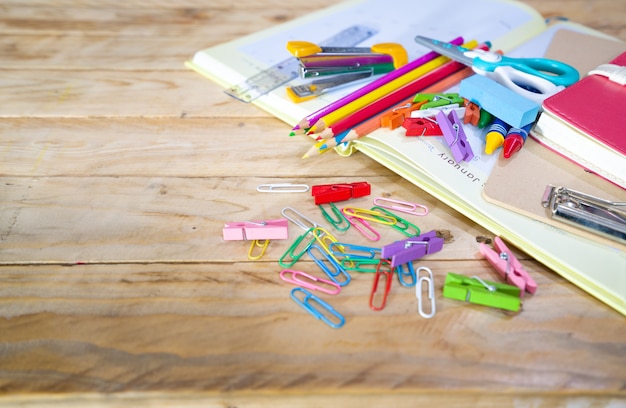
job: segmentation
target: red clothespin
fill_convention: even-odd
[[[476,104],[472,102],[468,102],[465,107],[465,111],[463,123],[467,124],[471,124],[477,127],[480,119],[480,107]]]
[[[406,118],[402,125],[406,130],[405,136],[440,136],[443,134],[440,127],[435,119],[425,117],[427,118]]]
[[[533,294],[537,291],[537,284],[527,272],[519,261],[508,248],[504,243],[500,237],[496,236],[494,240],[494,245],[497,251],[495,251],[484,243],[480,243],[480,251],[483,255],[493,266],[505,280],[509,284],[513,285],[521,289],[520,296],[526,291]]]
[[[410,103],[406,105],[395,108],[381,115],[380,122],[381,120],[381,127],[387,127],[392,130],[402,126],[404,120],[410,116],[411,112],[415,111],[420,109],[420,107],[429,102],[426,100],[416,103]]]
[[[413,237],[386,245],[381,248],[381,258],[391,258],[391,266],[396,267],[420,258],[426,255],[441,251],[443,247],[444,239],[436,236],[436,233],[433,229],[432,231]]]
[[[352,198],[356,198],[366,196],[371,193],[371,187],[369,183],[365,182],[356,182],[352,183],[330,184],[312,186],[311,191],[316,205],[324,204],[348,200]]]
[[[454,110],[451,110],[449,115],[442,111],[436,115],[437,121],[442,131],[444,138],[451,150],[454,159],[458,162],[465,160],[466,161],[470,161],[474,156],[473,152],[465,134],[462,123]]]

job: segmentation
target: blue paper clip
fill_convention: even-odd
[[[406,287],[412,287],[416,285],[417,281],[417,275],[412,263],[412,261],[402,265],[397,265],[396,268],[398,279],[401,284]],[[404,272],[404,265],[406,265],[408,271]],[[405,277],[409,277],[411,281],[405,281]]]
[[[352,259],[357,258],[364,259],[362,258],[370,259],[374,258],[381,253],[381,249],[373,247],[357,245],[349,243],[338,242],[334,242],[330,244],[329,249],[333,255],[337,258],[342,258],[342,261],[347,258]]]
[[[345,322],[344,317],[340,314],[326,302],[311,293],[305,289],[301,288],[294,288],[291,292],[290,296],[295,302],[316,318],[322,321],[333,328],[339,328],[343,326]],[[305,296],[301,299],[296,295],[301,292]],[[317,303],[323,310],[317,308],[313,306],[313,303]],[[326,314],[323,313],[325,310]]]
[[[345,231],[350,228],[350,224],[347,219],[343,214],[336,206],[333,202],[327,204],[329,204],[331,211],[333,215],[329,214],[325,209],[322,204],[318,205],[323,216],[333,227],[340,231]]]
[[[349,274],[345,270],[333,257],[319,246],[313,243],[307,250],[308,254],[314,261],[326,274],[331,280],[341,286],[345,286],[350,282],[351,278]],[[315,250],[323,255],[323,257],[319,257],[314,254]],[[342,282],[337,279],[341,274],[345,277]]]

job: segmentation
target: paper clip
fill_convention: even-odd
[[[345,322],[344,317],[340,314],[326,302],[311,293],[305,289],[301,288],[293,288],[290,295],[295,302],[316,318],[322,321],[333,328],[339,328],[343,326]],[[323,308],[321,309],[317,308],[312,304],[315,303]],[[299,293],[305,294],[301,300],[299,297]]]
[[[406,287],[412,287],[416,285],[417,281],[417,277],[416,272],[412,263],[413,262],[409,262],[403,265],[397,265],[395,268],[398,276],[398,280],[400,284]],[[405,265],[407,269],[405,273],[404,269]],[[410,278],[410,280],[406,280],[406,276]]]
[[[255,240],[278,239],[288,239],[288,226],[287,219],[277,219],[275,220],[250,221],[226,223],[223,229],[223,240]]]
[[[337,242],[337,239],[325,229],[321,227],[316,227],[311,230],[315,238],[320,245],[324,250],[335,261],[338,263],[340,262],[334,257],[328,246],[334,242]]]
[[[286,207],[281,210],[283,217],[293,223],[297,226],[306,231],[312,228],[322,227],[323,226],[310,219],[298,211],[290,207]],[[292,213],[297,217],[293,217],[287,214]]]
[[[271,193],[294,193],[305,192],[309,191],[310,187],[304,184],[280,183],[275,183],[273,184],[262,184],[256,187],[258,192]]]
[[[411,237],[404,240],[394,242],[381,248],[382,258],[391,258],[391,266],[395,267],[399,265],[407,263],[420,258],[428,254],[432,254],[441,251],[443,247],[444,239],[436,236],[436,231],[433,230],[415,237]]]
[[[424,216],[428,214],[428,208],[423,205],[399,200],[391,199],[383,197],[379,197],[373,200],[374,205],[387,209],[418,216]]]
[[[370,308],[376,311],[380,311],[385,307],[389,292],[391,287],[392,277],[393,268],[390,267],[389,261],[385,259],[382,259],[378,262],[370,296],[369,303]],[[385,283],[384,291],[382,295],[382,299],[378,305],[375,304],[374,301],[378,291],[378,285],[381,277],[384,277]]]
[[[335,295],[341,292],[341,286],[334,282],[327,280],[318,278],[301,271],[290,269],[283,269],[280,273],[280,277],[283,281],[300,286],[307,289],[318,291],[331,295]],[[323,284],[323,286],[314,283],[317,282]],[[332,288],[332,290],[327,288],[328,286]],[[300,279],[301,277],[307,280]],[[290,277],[286,275],[292,275]]]
[[[289,268],[295,264],[306,252],[310,246],[314,243],[316,238],[312,233],[313,229],[309,229],[304,233],[296,238],[296,239],[283,255],[279,258],[278,263],[284,268]]]
[[[386,215],[395,219],[396,221],[391,227],[408,237],[420,235],[421,231],[419,227],[415,225],[395,214],[379,206],[375,206],[370,209],[373,211],[378,211]]]
[[[265,240],[253,240],[250,246],[248,253],[248,259],[253,260],[257,260],[262,258],[262,257],[265,253],[269,245],[270,241],[271,240],[267,239]],[[260,248],[259,253],[255,255],[253,251],[257,248]]]
[[[329,184],[321,185],[314,185],[311,190],[311,193],[314,198],[314,201],[316,205],[348,200],[352,198],[357,198],[369,195],[371,192],[371,185],[366,182],[356,182],[352,183]]]
[[[379,233],[364,219],[359,217],[349,216],[351,217],[347,217],[348,222],[358,231],[366,238],[373,241],[378,241],[381,237]]]
[[[465,160],[466,161],[470,161],[474,156],[473,152],[465,134],[462,123],[453,109],[448,116],[443,110],[436,115],[437,121],[443,133],[444,138],[451,150],[454,159],[458,162]]]
[[[547,185],[542,201],[543,207],[548,209],[552,217],[557,220],[616,241],[626,245],[626,202],[614,202],[567,188]]]
[[[347,271],[353,272],[366,273],[375,273],[380,262],[380,258],[344,258],[341,262],[342,267]]]
[[[349,217],[354,217],[369,221],[386,225],[392,225],[396,223],[396,218],[386,215],[379,211],[376,211],[360,208],[350,206],[342,207],[342,211],[347,217],[349,220]]]
[[[520,296],[526,291],[534,295],[537,289],[537,284],[527,272],[519,261],[504,243],[500,237],[496,236],[494,240],[495,251],[484,243],[480,243],[480,251],[483,255],[492,265],[504,279],[507,283],[520,288]]]
[[[335,228],[340,231],[344,231],[350,228],[350,224],[347,219],[343,214],[336,206],[333,202],[330,202],[329,205],[332,213],[334,217],[329,214],[324,208],[322,204],[317,205],[320,209],[324,218]]]
[[[418,279],[418,283],[416,285],[416,296],[418,304],[418,313],[423,317],[428,319],[433,317],[436,312],[434,285],[433,273],[429,268],[425,267],[419,267],[417,270]],[[423,283],[426,283],[426,291],[428,298],[430,301],[430,312],[428,313],[424,312],[423,289]],[[425,271],[427,274],[426,276],[422,276],[421,271]]]
[[[356,258],[363,259],[372,259],[379,255],[381,250],[379,248],[357,245],[349,243],[338,242],[334,242],[329,245],[329,249],[332,254],[337,258],[339,257],[352,259]],[[353,252],[346,252],[351,251]]]
[[[483,280],[475,276],[471,278],[466,276],[448,272],[443,289],[443,296],[447,298],[513,311],[518,311],[521,305],[520,296],[521,291],[518,287],[506,284],[488,281]]]
[[[351,279],[350,275],[346,272],[338,261],[330,254],[317,245],[313,244],[307,250],[308,254],[325,274],[334,282],[341,286],[345,286],[349,283]],[[341,274],[345,277],[340,281],[338,278]],[[323,256],[318,256],[313,253],[318,252]]]

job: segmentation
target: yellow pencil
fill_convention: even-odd
[[[330,113],[321,118],[309,131],[309,133],[315,133],[319,130],[324,129],[332,124],[384,96],[402,87],[412,81],[449,61],[449,57],[439,56],[398,78],[386,84]]]

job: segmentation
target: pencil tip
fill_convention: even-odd
[[[301,158],[301,159],[305,159],[309,158],[309,157],[308,153],[305,153]]]

